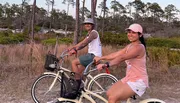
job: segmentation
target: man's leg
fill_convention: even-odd
[[[72,86],[71,84],[72,90],[72,91],[68,93],[65,94],[65,98],[75,99],[77,96],[81,83],[81,78],[80,77],[83,70],[84,69],[83,66],[80,66],[80,63],[78,58],[72,61],[72,71],[78,74],[76,75],[75,76],[76,82],[75,80]]]
[[[80,64],[79,58],[76,58],[76,59],[72,61],[72,71],[77,73],[81,74],[85,67]]]

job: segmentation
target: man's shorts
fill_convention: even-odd
[[[90,53],[83,55],[79,57],[80,64],[84,66],[85,67],[92,62],[95,56],[94,54]]]
[[[132,82],[128,81],[127,83],[130,87],[137,95],[142,96],[146,90],[147,86],[145,84],[142,79],[140,79],[134,82]]]

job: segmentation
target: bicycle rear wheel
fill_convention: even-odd
[[[53,82],[56,76],[57,75],[49,74],[43,74],[43,75],[36,79],[32,86],[31,90],[31,94],[33,99],[35,103],[54,103],[56,102],[58,97],[60,97],[61,87],[61,79],[58,77],[54,85],[50,91],[49,88]],[[63,82],[63,87],[64,89],[62,90],[66,90],[65,82]]]
[[[97,93],[98,94],[106,99],[107,99],[106,92],[114,83],[118,81],[117,78],[110,74],[104,73],[100,73],[102,74],[97,74],[99,75],[95,76],[93,81],[88,84],[88,88],[86,88],[94,93]],[[100,103],[99,99],[98,99],[94,97],[92,98],[95,99],[96,102]]]

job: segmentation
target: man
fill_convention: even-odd
[[[72,62],[72,71],[79,74],[82,74],[83,71],[88,64],[92,62],[95,56],[97,56],[101,57],[102,55],[102,49],[99,35],[97,31],[95,30],[94,29],[95,25],[93,21],[93,19],[89,18],[88,18],[83,22],[85,30],[89,31],[88,32],[88,33],[85,39],[76,45],[71,48],[69,52],[69,55],[72,55],[77,53],[77,51],[82,49],[87,46],[88,46],[88,53],[79,57],[79,58],[74,59]],[[79,90],[81,82],[80,78],[76,77],[77,86],[74,89],[71,93],[69,93],[65,94],[65,97],[68,98],[76,98],[78,90]]]

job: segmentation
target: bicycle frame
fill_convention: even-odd
[[[92,103],[97,103],[90,97],[93,96],[94,96],[102,100],[103,101],[105,102],[103,103],[108,103],[108,101],[106,99],[99,95],[90,91],[85,89],[86,90],[82,90],[81,93],[81,95],[79,99],[80,100],[74,99],[61,98],[63,97],[58,98],[59,101],[65,101],[69,102],[82,103],[82,99],[85,98],[91,102]],[[91,96],[89,96],[90,93]]]
[[[108,103],[108,101],[106,99],[99,95],[85,88],[87,87],[85,85],[84,87],[81,91],[81,94],[79,99],[78,100],[76,99],[69,99],[61,97],[57,99],[60,101],[65,101],[69,102],[82,103],[82,99],[85,98],[91,102],[92,103],[96,103],[95,100],[93,100],[91,96],[97,97],[98,98],[103,101],[105,102],[103,103]],[[104,73],[99,74],[94,77],[90,75],[90,72],[97,70],[97,69],[88,70],[89,66],[90,66],[94,63],[92,61],[86,68],[83,73],[83,75],[87,77],[88,78],[90,78],[90,80],[89,84],[92,83],[90,82],[94,82],[104,91],[105,91],[100,84],[95,81],[95,78],[99,76],[100,75],[104,75]],[[85,82],[84,84],[87,85],[87,81],[88,83],[87,78]],[[89,89],[89,85],[88,84],[88,86]],[[109,75],[111,74],[106,74]]]
[[[91,84],[88,84],[94,82],[102,91],[103,92],[105,91],[101,85],[97,82],[95,78],[96,78],[101,75],[109,75],[111,74],[102,73],[95,76],[92,76],[90,73],[97,70],[97,69],[93,67],[94,68],[89,68],[93,63],[92,61],[85,69],[83,73],[83,74],[86,78],[84,82],[83,80],[84,87],[82,91],[81,90],[81,95],[79,100],[68,99],[64,98],[58,98],[58,100],[63,101],[72,101],[76,103],[81,103],[83,97],[84,98],[85,98],[93,103],[97,103],[90,97],[92,96],[89,96],[89,94],[94,96],[100,99],[106,103],[107,103],[107,100],[101,96],[96,93],[93,92],[88,90],[87,88],[91,87],[89,85]],[[50,85],[48,89],[45,93],[44,95],[45,95],[50,91],[51,91],[57,80],[58,79],[63,79],[62,75],[61,75],[62,73],[65,77],[70,78],[69,72],[70,74],[71,72],[72,71],[68,69],[63,67],[62,65],[64,61],[64,57],[68,55],[69,54],[65,54],[65,52],[63,52],[60,57],[60,58],[62,61],[58,64],[57,65],[57,72],[46,72],[42,73],[48,75],[54,75],[55,77],[51,84]],[[117,81],[116,77],[115,77],[111,75],[116,81]]]
[[[101,75],[106,75],[104,74],[109,75],[111,74],[102,73],[97,75],[93,77],[90,73],[91,72],[96,70],[97,69],[92,69],[94,70],[90,70],[87,74],[87,71],[84,72],[84,75],[86,75],[86,79],[84,82],[83,80],[84,86],[85,87],[89,88],[89,85],[87,85],[93,82],[95,82],[96,85],[103,91],[105,91],[101,85],[97,82],[95,81],[95,77],[96,78]],[[42,74],[48,74],[55,75],[55,78],[50,86],[48,90],[45,94],[49,92],[50,90],[51,92],[51,90],[55,84],[58,78],[62,79],[61,78],[60,73],[62,73],[66,76],[64,77],[70,78],[68,74],[65,72],[69,72],[70,74],[71,71],[65,68],[61,67],[62,68],[64,68],[62,70],[58,71],[56,72],[58,73],[50,72],[45,72]],[[111,75],[111,76],[115,78],[116,81],[118,81],[117,78]],[[91,65],[87,66],[88,67],[84,70],[88,70],[86,69]]]

